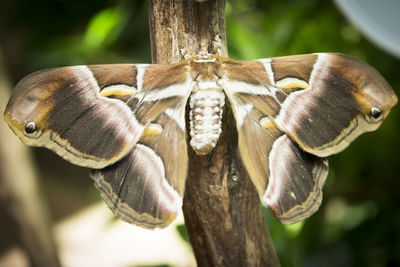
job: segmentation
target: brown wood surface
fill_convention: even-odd
[[[260,199],[238,155],[237,146],[237,135],[232,115],[229,109],[224,109],[223,131],[213,152],[205,156],[197,156],[188,145],[190,162],[183,207],[186,226],[193,247],[197,262],[199,266],[280,266],[267,230]],[[149,13],[153,63],[173,63],[197,54],[201,51],[227,56],[227,49],[225,33],[225,0],[212,0],[201,2],[190,0],[167,0],[161,1],[149,0]]]

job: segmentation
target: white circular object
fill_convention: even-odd
[[[335,0],[336,4],[345,16],[369,39],[378,46],[400,59],[400,1],[398,0]]]

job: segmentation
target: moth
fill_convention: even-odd
[[[282,223],[295,223],[313,214],[321,204],[323,187],[328,173],[327,157],[343,150],[360,134],[377,129],[397,102],[397,97],[389,85],[374,68],[356,59],[342,54],[322,53],[245,61],[237,61],[219,56],[203,54],[172,65],[140,64],[122,64],[62,67],[35,72],[18,83],[6,107],[4,118],[15,134],[27,145],[46,147],[72,163],[92,169],[91,176],[102,197],[111,209],[124,220],[148,228],[164,227],[172,222],[181,208],[188,167],[188,148],[205,157],[211,152],[219,138],[224,108],[231,110],[235,121],[238,138],[238,149],[242,160],[260,196],[275,218]],[[189,118],[188,126],[184,118],[187,114]]]

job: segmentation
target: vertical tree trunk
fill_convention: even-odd
[[[55,267],[59,265],[55,244],[52,235],[51,228],[44,203],[40,197],[38,191],[34,169],[27,148],[15,137],[7,126],[2,117],[9,95],[8,89],[10,89],[2,62],[2,55],[0,54],[0,140],[0,199],[14,221],[20,234],[19,238],[29,258],[31,266],[36,267]]]
[[[222,134],[213,152],[205,156],[199,156],[194,153],[189,145],[189,170],[183,206],[186,225],[196,258],[198,266],[278,266],[279,264],[267,230],[262,208],[259,197],[238,155],[236,130],[232,115],[229,109],[225,109],[224,113]],[[192,56],[204,51],[213,54],[227,56],[227,49],[225,31],[225,0],[198,1],[188,0],[149,0],[149,13],[153,63],[173,63],[178,62],[186,56]]]

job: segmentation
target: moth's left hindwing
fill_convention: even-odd
[[[186,144],[186,132],[184,126],[184,102],[178,102],[177,105],[169,107],[167,111],[162,113],[147,126],[139,142],[127,156],[115,164],[100,170],[93,170],[91,174],[102,197],[111,209],[124,220],[147,228],[164,227],[173,221],[181,208],[187,172],[188,160]]]
[[[113,93],[113,97],[124,100],[132,110],[134,116],[145,128],[141,135],[140,140],[127,156],[115,164],[103,169],[91,171],[91,175],[102,197],[111,209],[124,220],[148,228],[164,228],[174,220],[181,208],[187,172],[188,162],[186,143],[185,110],[187,99],[189,95],[189,80],[185,71],[186,66],[183,64],[170,67],[153,65],[148,68],[137,67],[139,73],[138,77],[139,81],[137,88],[137,93],[128,98],[123,94]]]

